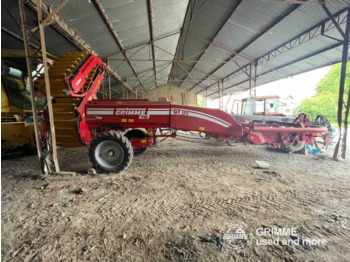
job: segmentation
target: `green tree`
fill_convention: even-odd
[[[320,81],[317,85],[316,89],[316,93],[313,97],[304,99],[298,107],[294,109],[294,114],[304,113],[309,114],[323,114],[328,118],[330,122],[335,124],[337,121],[337,112],[338,104],[339,86],[340,76],[341,64],[336,64],[330,67],[330,71]],[[345,85],[345,89],[347,90],[350,84],[349,78],[346,78]],[[347,68],[347,72],[350,72],[350,63],[348,63]],[[344,95],[344,101],[347,101],[347,95]]]

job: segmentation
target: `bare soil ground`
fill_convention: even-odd
[[[197,144],[174,140],[167,140],[134,159],[128,170],[121,174],[91,176],[87,174],[90,164],[87,154],[87,148],[58,150],[62,170],[77,171],[77,176],[42,177],[36,155],[2,160],[1,223],[2,261],[229,261],[350,261],[350,190],[349,161],[333,161],[328,156],[291,154],[270,150],[265,146],[244,145],[231,147],[213,141],[206,144]],[[257,228],[296,228],[300,239],[317,238],[326,240],[328,244],[312,246],[304,244],[288,246],[282,244],[259,246],[256,241],[263,238],[256,233]],[[245,223],[246,242],[238,248],[223,251],[214,243],[201,243],[199,236],[221,236],[231,223]],[[273,166],[268,169],[256,169],[255,160],[265,160]]]

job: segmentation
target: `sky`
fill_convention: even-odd
[[[281,98],[287,97],[290,95],[299,103],[305,98],[312,97],[316,92],[315,88],[320,80],[327,74],[330,69],[330,66],[328,66],[291,77],[279,80],[263,85],[257,87],[256,91],[258,96],[277,95]],[[239,95],[233,95],[230,104],[231,104],[233,100],[238,99],[249,97],[249,92],[245,92]],[[208,107],[213,108],[219,108],[219,101],[220,100],[216,99],[212,101],[208,100]],[[224,96],[224,106],[227,103],[229,96]]]

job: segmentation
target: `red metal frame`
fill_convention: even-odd
[[[304,141],[308,143],[315,141],[315,137],[323,136],[327,144],[330,136],[326,127],[313,127],[308,115],[300,114],[293,123],[271,122],[257,122],[237,121],[233,116],[221,110],[178,105],[174,105],[167,101],[150,101],[143,99],[99,100],[95,100],[97,91],[102,82],[105,68],[101,60],[92,54],[81,67],[75,75],[71,74],[66,79],[69,93],[75,97],[83,97],[77,109],[79,116],[79,129],[81,141],[87,145],[101,132],[112,130],[118,130],[123,131],[130,128],[144,128],[152,131],[148,138],[140,139],[131,141],[134,148],[145,148],[155,143],[157,137],[176,137],[176,130],[193,131],[204,133],[219,140],[246,142],[257,144],[269,143],[273,147],[279,147],[283,144],[295,144]],[[86,90],[84,90],[85,80],[95,68],[94,74]],[[162,130],[166,129],[175,130],[170,134],[165,134],[156,135],[156,129]]]

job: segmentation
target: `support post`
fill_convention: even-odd
[[[340,86],[339,90],[343,89],[344,91],[345,89],[345,81],[347,74],[346,69],[347,69],[349,45],[350,39],[350,7],[348,10],[347,17],[347,21],[345,31],[345,32],[342,55],[342,63],[340,81]],[[342,141],[342,151],[341,156],[344,160],[346,157],[346,148],[347,140],[348,124],[348,120],[350,104],[350,86],[348,92],[347,103],[345,104],[346,110],[345,108],[344,123],[344,133]],[[339,125],[339,120],[338,123]]]
[[[348,119],[349,109],[348,109],[350,101],[349,102],[349,97],[346,105],[347,109],[346,110],[346,114],[344,120],[344,134],[342,138],[342,127],[344,99],[344,90],[346,74],[346,70],[348,57],[349,33],[350,33],[350,7],[347,13],[347,19],[344,37],[343,47],[342,54],[342,61],[340,79],[339,89],[338,104],[338,115],[337,113],[339,132],[339,138],[334,151],[333,159],[338,159],[338,154],[341,143],[342,145],[342,153],[341,157],[345,159],[346,155],[346,145],[347,133]]]
[[[125,89],[123,83],[122,84],[122,88],[121,86],[122,92],[122,99],[126,98],[125,97]]]
[[[112,96],[111,95],[111,74],[108,73],[108,97],[110,100]],[[107,57],[107,68],[109,65],[109,61]]]
[[[250,64],[249,79],[249,96],[252,97],[256,97],[256,72],[257,70],[256,63],[255,61]]]
[[[208,88],[206,88],[205,91],[206,92],[205,97],[206,95],[205,105],[206,109],[208,106]]]
[[[47,56],[45,37],[44,28],[49,24],[52,18],[69,0],[64,0],[56,9],[50,10],[52,12],[46,15],[46,19],[43,20],[42,11],[42,0],[38,0],[36,5],[37,17],[37,21],[27,21],[26,10],[30,10],[24,6],[30,4],[30,2],[25,0],[18,0],[19,6],[24,44],[25,50],[29,84],[30,88],[35,134],[37,150],[39,159],[42,165],[42,171],[45,173],[51,173],[51,156],[54,163],[55,171],[60,172],[57,156],[57,152],[55,130],[52,105],[51,96],[50,84],[48,70],[48,64],[49,60]],[[36,113],[37,113],[35,102],[35,98],[33,70],[33,62],[42,63],[43,65],[46,89],[47,105],[49,115],[49,119],[51,135],[50,139],[52,146],[52,156],[50,151],[45,157],[41,149],[40,137],[41,137]],[[30,43],[34,39],[40,42],[40,46],[35,46]],[[36,36],[39,31],[40,39]]]
[[[223,110],[223,89],[222,80],[220,80],[218,81],[219,93],[219,109],[222,110]]]
[[[52,154],[53,160],[55,167],[56,173],[60,172],[60,170],[57,155],[57,150],[55,130],[53,111],[52,104],[51,95],[50,82],[48,70],[48,64],[46,50],[46,44],[45,37],[43,21],[44,23],[46,20],[42,21],[41,2],[43,1],[41,0],[38,1],[37,16],[38,20],[38,24],[40,35],[41,46],[42,60],[44,67],[44,72],[46,92],[47,102],[47,106],[49,114],[50,126],[52,145]],[[53,13],[56,11],[52,11]],[[66,0],[65,3],[67,2]]]
[[[19,0],[19,8],[21,21],[21,25],[23,33],[23,37],[26,59],[26,63],[27,67],[30,96],[32,110],[33,116],[34,127],[36,143],[38,157],[40,162],[41,160],[42,162],[43,153],[41,149],[40,138],[40,131],[37,116],[37,111],[35,102],[35,98],[34,83],[32,73],[30,73],[34,71],[32,65],[32,58],[31,60],[32,53],[30,47],[31,47],[28,38],[27,26],[25,22],[27,20],[26,19],[24,11],[24,5],[23,0]]]

